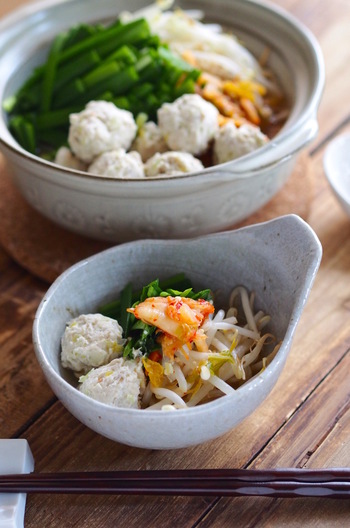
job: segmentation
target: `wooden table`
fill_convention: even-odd
[[[70,415],[55,398],[45,381],[36,361],[32,344],[31,333],[34,314],[47,286],[17,265],[0,248],[0,438],[27,438],[34,455],[37,471],[234,467],[249,468],[294,467],[318,468],[350,465],[350,222],[332,195],[324,176],[322,161],[325,147],[334,136],[350,130],[350,95],[349,50],[350,4],[347,0],[275,0],[276,4],[287,9],[310,28],[318,38],[324,53],[326,65],[326,86],[319,114],[320,133],[308,152],[316,177],[314,196],[308,221],[319,237],[324,249],[323,260],[295,338],[289,359],[279,382],[264,404],[238,427],[221,438],[201,446],[175,451],[150,451],[127,447],[105,439],[86,428]],[[273,527],[350,526],[350,501],[316,499],[222,498],[147,498],[139,497],[30,495],[27,499],[25,526],[30,527],[156,527]],[[26,2],[0,0],[0,15]]]

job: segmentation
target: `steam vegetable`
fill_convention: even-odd
[[[148,22],[141,18],[133,21],[123,23],[120,19],[108,26],[82,24],[58,35],[52,44],[45,64],[37,68],[20,90],[4,102],[4,109],[9,113],[9,127],[16,138],[25,149],[33,153],[39,153],[45,144],[47,148],[56,149],[66,142],[70,114],[82,111],[87,103],[93,100],[103,100],[112,102],[119,108],[130,111],[135,117],[141,112],[146,113],[150,119],[154,119],[158,108],[165,102],[172,102],[184,93],[194,93],[195,84],[200,72],[169,50],[166,44],[161,43],[159,37],[152,34]]]
[[[118,406],[171,410],[191,407],[234,392],[248,379],[261,372],[273,358],[278,350],[279,344],[271,345],[277,339],[269,332],[263,331],[271,319],[262,310],[254,311],[254,297],[243,287],[236,287],[231,294],[230,305],[226,312],[222,309],[215,309],[212,294],[208,289],[195,293],[188,280],[182,274],[162,283],[156,279],[134,294],[130,283],[122,292],[119,300],[102,308],[100,316],[110,320],[118,320],[123,332],[123,349],[118,358],[91,370],[80,378],[79,389],[93,398]]]

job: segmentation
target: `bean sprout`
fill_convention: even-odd
[[[220,309],[204,321],[202,328],[206,336],[207,349],[203,351],[197,349],[195,345],[185,344],[177,349],[172,362],[168,359],[163,360],[164,372],[162,387],[154,387],[149,383],[147,391],[152,391],[153,397],[143,407],[154,410],[165,410],[190,407],[210,401],[222,395],[229,395],[234,394],[244,382],[264,369],[268,363],[269,357],[267,348],[275,337],[269,332],[262,335],[262,331],[270,321],[270,316],[266,315],[263,310],[254,311],[255,296],[250,294],[244,287],[240,286],[234,289],[230,297],[230,305],[227,311]],[[273,357],[277,352],[278,346],[270,353]],[[232,305],[238,301],[239,308]],[[242,324],[238,323],[240,317]]]

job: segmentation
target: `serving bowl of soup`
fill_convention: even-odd
[[[38,362],[53,391],[67,409],[80,421],[98,433],[119,442],[143,448],[160,449],[182,448],[211,440],[225,434],[256,410],[269,394],[280,377],[292,345],[293,338],[318,270],[322,253],[320,242],[310,226],[297,216],[289,215],[265,223],[193,239],[169,240],[139,240],[116,246],[76,264],[61,275],[47,291],[36,313],[33,329],[33,341]],[[111,308],[130,282],[136,291],[158,278],[160,282],[183,273],[191,282],[195,292],[210,289],[213,295],[216,314],[229,306],[231,294],[237,287],[249,293],[249,302],[254,314],[244,331],[251,332],[263,315],[266,324],[262,332],[269,337],[270,350],[254,358],[254,364],[239,358],[243,353],[236,338],[226,346],[222,340],[221,356],[217,352],[210,358],[211,366],[206,363],[207,354],[203,349],[197,352],[195,344],[190,350],[175,352],[187,356],[187,365],[172,380],[173,395],[166,401],[160,390],[164,380],[157,382],[149,367],[157,362],[157,370],[166,374],[170,367],[162,341],[162,357],[157,359],[146,351],[137,352],[133,360],[127,357],[127,334],[119,334],[116,340],[106,333],[111,354],[116,354],[119,358],[103,357],[98,368],[92,357],[101,344],[100,333],[89,321],[83,325],[81,318],[106,313],[101,307]],[[195,377],[189,368],[192,361],[191,354],[200,355],[203,368],[200,376]],[[90,338],[82,338],[83,327],[94,329],[95,345],[92,350]],[[214,393],[209,400],[199,399],[198,395],[209,384]],[[151,383],[158,405],[148,398],[146,384]],[[233,365],[236,379],[232,381],[224,372]],[[89,346],[81,354],[77,349],[83,342]],[[138,380],[139,393],[129,388]],[[117,378],[124,388],[122,392],[114,383]],[[108,328],[117,321],[108,319]],[[235,370],[239,363],[245,372]],[[181,300],[177,292],[175,297],[179,305]],[[210,332],[203,327],[204,334],[208,337]],[[118,379],[116,368],[121,368],[121,373]],[[206,306],[207,300],[199,304]],[[80,376],[73,375],[80,370]]]
[[[153,118],[163,129],[163,136],[172,155],[171,164],[181,168],[174,175],[165,163],[153,173],[154,164],[139,176],[129,165],[121,168],[119,157],[116,172],[101,171],[88,156],[97,143],[94,139],[85,149],[90,169],[77,165],[68,167],[58,163],[38,146],[31,147],[33,141],[21,141],[21,135],[26,136],[28,120],[15,135],[13,115],[7,111],[9,103],[28,80],[46,61],[55,37],[80,24],[110,24],[127,11],[141,15],[148,4],[142,0],[130,2],[105,0],[97,10],[94,1],[71,0],[67,2],[42,2],[31,4],[15,12],[0,22],[1,65],[0,98],[3,109],[0,119],[0,147],[7,160],[15,183],[26,200],[43,215],[69,230],[98,239],[116,242],[123,242],[144,238],[178,238],[199,236],[227,228],[244,219],[268,202],[282,187],[292,172],[299,154],[317,134],[317,111],[324,83],[324,67],[320,47],[310,31],[287,13],[263,2],[237,0],[233,2],[181,1],[175,5],[195,17],[199,10],[204,16],[203,22],[216,36],[223,30],[234,35],[234,43],[243,43],[248,55],[243,57],[246,78],[233,71],[225,84],[225,98],[229,90],[240,93],[239,115],[222,109],[222,100],[206,90],[203,82],[203,71],[207,66],[199,54],[204,50],[181,49],[182,42],[176,42],[182,54],[202,75],[194,84],[180,89],[196,92],[182,95],[200,98],[217,112],[220,130],[233,115],[235,131],[246,124],[247,118],[265,120],[262,132],[267,141],[254,139],[256,148],[239,148],[243,138],[238,139],[238,153],[229,134],[223,149],[230,152],[229,158],[215,145],[219,140],[210,131],[202,145],[202,121],[196,122],[193,112],[182,118],[182,124],[193,126],[183,132],[167,105],[162,117],[156,112]],[[261,99],[272,82],[277,87],[284,103],[271,121],[267,117],[270,110],[265,99],[256,116],[250,100],[255,89]],[[252,64],[267,71],[262,83],[248,81]],[[43,124],[48,115],[37,116],[30,107],[24,118]],[[123,152],[137,147],[123,143],[112,144],[111,149]],[[124,95],[107,103],[128,106],[129,102]],[[136,128],[140,130],[140,115],[144,109],[141,105],[134,113]],[[177,156],[177,150],[187,150],[186,157],[192,156],[189,164]],[[51,129],[41,134],[45,141],[59,130]],[[39,106],[45,109],[49,103],[39,97]],[[208,107],[204,107],[203,120],[209,119]],[[58,102],[67,92],[62,91],[56,93]],[[101,162],[104,167],[116,164],[109,160]],[[84,105],[92,102],[81,98]],[[274,100],[270,92],[269,105]],[[81,114],[74,106],[75,115]],[[170,104],[166,96],[164,105]],[[148,95],[144,101],[153,99]]]

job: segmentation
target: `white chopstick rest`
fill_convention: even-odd
[[[0,474],[21,474],[33,472],[34,467],[34,459],[27,440],[21,439],[0,439]],[[0,528],[24,528],[24,520],[26,497],[26,493],[0,493]]]

